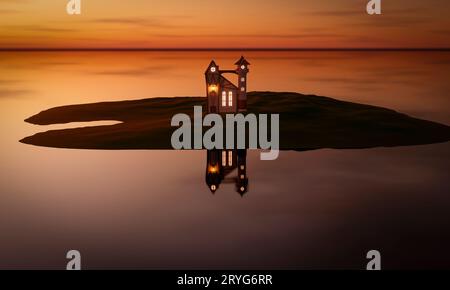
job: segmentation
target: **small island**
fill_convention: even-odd
[[[325,148],[346,149],[401,146],[427,144],[446,142],[450,140],[450,127],[439,123],[414,118],[390,109],[368,105],[342,101],[327,97],[308,95],[291,92],[260,92],[247,92],[247,113],[280,114],[280,150],[309,150]],[[53,108],[39,113],[25,120],[26,122],[39,125],[62,124],[73,122],[82,122],[112,120],[121,121],[119,124],[47,131],[24,138],[20,142],[33,145],[60,148],[123,150],[127,149],[172,149],[170,139],[175,128],[170,126],[171,117],[178,113],[185,113],[193,116],[193,106],[205,106],[205,97],[175,97],[173,98],[153,98],[138,100],[72,105]]]

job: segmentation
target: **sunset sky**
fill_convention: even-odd
[[[71,16],[66,13],[67,0],[0,0],[0,48],[370,48],[426,47],[437,48],[450,47],[450,5],[448,0],[384,0],[382,7],[383,16],[370,16],[366,14],[365,7],[368,0],[226,0],[222,1],[192,0],[166,0],[162,1],[146,0],[82,0],[82,15]]]

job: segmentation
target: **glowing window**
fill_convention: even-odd
[[[243,70],[246,68],[245,65],[242,65],[241,68]]]
[[[225,161],[227,161],[226,156],[227,158],[226,151],[222,151],[222,166],[226,166],[227,162]]]
[[[211,69],[211,72],[216,72],[216,67],[211,67],[210,71]]]
[[[241,82],[245,82],[245,78],[243,76],[241,79]]]
[[[240,167],[241,170],[244,170],[245,168],[244,164],[243,166],[242,164]]]
[[[208,88],[208,92],[211,93],[217,93],[218,91],[218,86],[216,85],[209,85]]]
[[[233,92],[231,91],[229,92],[228,93],[228,106],[231,106],[229,107],[233,106]]]
[[[224,91],[222,91],[222,107],[225,107],[227,105],[226,100],[226,92]]]
[[[231,166],[233,165],[233,153],[234,152],[230,151],[228,153],[228,165]]]
[[[241,91],[244,92],[245,90],[245,88],[243,87],[241,87]]]

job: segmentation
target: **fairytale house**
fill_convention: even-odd
[[[208,113],[232,113],[245,112],[247,108],[247,74],[249,71],[248,67],[250,64],[243,56],[234,64],[237,66],[235,70],[220,70],[218,65],[212,60],[205,73],[207,96],[207,109]],[[238,84],[236,85],[222,75],[227,73],[238,75]]]

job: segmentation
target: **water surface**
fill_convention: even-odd
[[[213,196],[205,183],[206,151],[109,151],[71,150],[36,147],[19,143],[23,137],[52,128],[25,124],[23,120],[39,111],[61,105],[156,97],[187,96],[203,96],[205,92],[203,73],[212,58],[224,69],[231,68],[240,55],[233,52],[78,52],[0,53],[0,268],[65,268],[65,253],[70,249],[81,250],[84,268],[268,268],[291,269],[318,268],[365,268],[365,253],[372,248],[380,250],[385,268],[421,268],[450,267],[450,238],[449,143],[420,146],[355,150],[321,150],[305,152],[282,152],[278,161],[259,161],[259,151],[250,151],[247,156],[248,193],[242,197],[236,192],[234,184],[223,184]],[[250,62],[249,90],[286,91],[323,95],[340,99],[386,107],[414,116],[450,125],[450,82],[450,53],[415,52],[245,52]]]

